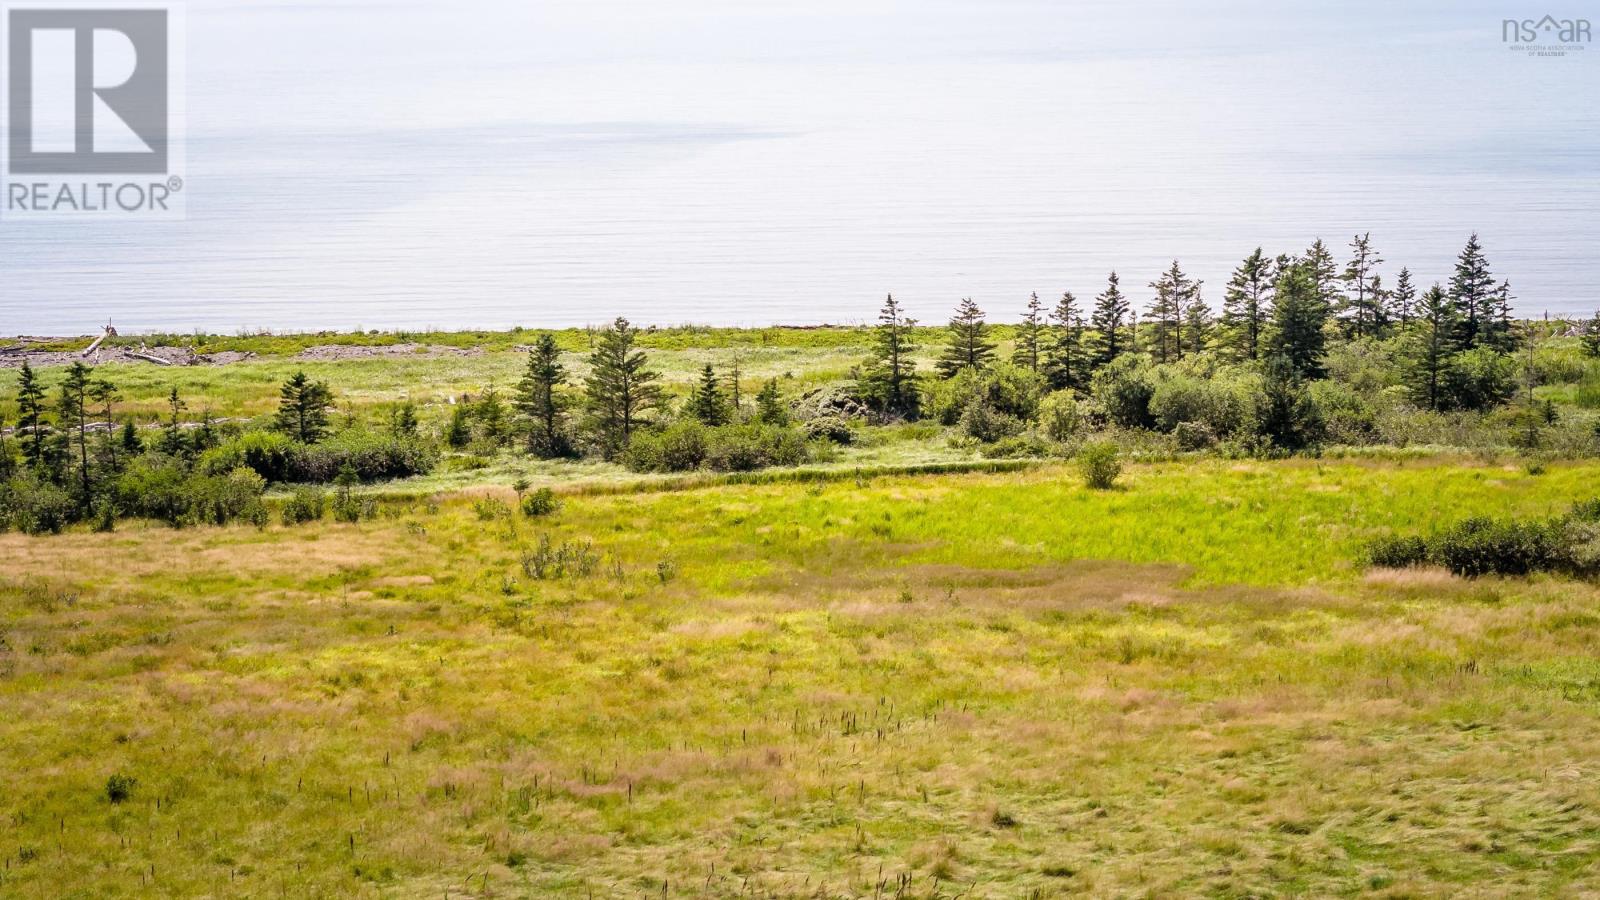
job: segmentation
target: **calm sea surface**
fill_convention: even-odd
[[[1029,293],[1094,295],[1114,267],[1142,306],[1154,275],[1178,257],[1218,304],[1230,267],[1259,243],[1272,253],[1302,249],[1320,235],[1342,253],[1354,232],[1370,230],[1391,274],[1406,264],[1424,283],[1443,278],[1469,231],[1479,231],[1497,273],[1511,278],[1522,312],[1590,313],[1600,302],[1595,256],[1600,237],[1600,45],[1557,58],[1530,57],[1501,43],[1501,20],[1546,10],[1476,2],[1390,4],[1115,4],[988,0],[736,2],[218,3],[188,3],[188,221],[0,223],[0,334],[86,332],[109,320],[125,331],[574,325],[625,314],[640,322],[746,324],[868,321],[889,290],[930,322],[970,294],[997,318],[1014,319]]]

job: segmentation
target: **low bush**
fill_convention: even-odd
[[[1427,543],[1423,538],[1415,536],[1384,536],[1371,541],[1367,546],[1364,554],[1367,564],[1372,567],[1385,568],[1407,568],[1425,565],[1429,562],[1429,552]]]
[[[204,452],[198,460],[197,467],[203,474],[221,476],[244,467],[269,482],[282,482],[291,479],[297,444],[283,433],[265,431],[249,431]]]
[[[1010,459],[1043,458],[1054,455],[1057,451],[1057,447],[1035,435],[1027,434],[1004,438],[981,448],[980,455],[987,459]]]
[[[1477,516],[1455,524],[1429,538],[1409,536],[1384,536],[1368,543],[1363,553],[1368,566],[1402,568],[1430,563],[1440,565],[1456,575],[1469,578],[1491,575],[1516,577],[1541,572],[1556,572],[1586,577],[1600,574],[1600,498],[1577,503],[1566,516],[1531,522]]]
[[[548,516],[556,512],[560,506],[560,502],[552,489],[545,487],[537,490],[524,497],[521,502],[521,508],[524,515],[533,518]]]
[[[803,432],[808,440],[825,440],[838,445],[850,445],[855,439],[855,434],[846,419],[836,416],[822,416],[805,421],[803,425]]]
[[[295,445],[287,480],[316,483],[332,482],[343,468],[349,467],[360,482],[367,482],[407,477],[430,473],[437,462],[437,453],[430,444],[416,437],[352,430],[316,445]]]
[[[284,504],[281,513],[282,520],[285,525],[296,525],[320,520],[323,516],[326,504],[326,496],[322,490],[314,487],[303,487],[295,490]]]
[[[235,521],[244,521],[261,527],[267,523],[267,511],[262,498],[267,483],[258,473],[246,468],[238,468],[225,475],[193,475],[186,481],[186,491],[189,496],[189,517],[193,522],[223,525]]]
[[[1077,460],[1087,488],[1098,490],[1108,490],[1113,487],[1122,470],[1118,449],[1115,444],[1105,441],[1092,441],[1087,443],[1080,449]]]
[[[74,519],[75,505],[70,494],[56,485],[30,474],[21,474],[0,485],[0,531],[10,528],[32,535],[59,533]]]
[[[749,424],[708,427],[696,421],[684,420],[662,429],[641,432],[635,435],[622,461],[629,469],[641,472],[678,472],[704,468],[727,472],[749,471],[772,466],[791,466],[805,462],[809,455],[805,434],[798,429],[771,425]]]

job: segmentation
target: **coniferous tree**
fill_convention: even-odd
[[[619,317],[611,326],[603,330],[590,360],[591,371],[585,385],[586,399],[593,434],[603,454],[609,459],[626,450],[634,432],[657,406],[660,398],[659,373],[649,369],[646,353],[636,348],[637,333],[626,318]]]
[[[1102,366],[1117,358],[1125,349],[1121,333],[1129,311],[1128,301],[1120,291],[1117,273],[1113,270],[1108,277],[1108,286],[1096,299],[1096,305],[1091,317],[1091,324],[1098,336],[1098,344],[1095,359],[1096,364]],[[1137,327],[1135,323],[1135,340]]]
[[[1013,358],[1015,364],[1034,372],[1039,372],[1047,349],[1045,345],[1047,326],[1042,304],[1036,292],[1030,296],[1025,315],[1019,328]]]
[[[1053,390],[1082,389],[1088,385],[1088,362],[1083,341],[1083,321],[1073,294],[1067,290],[1049,315],[1051,319],[1044,355],[1044,369],[1047,382]]]
[[[1339,270],[1332,254],[1320,238],[1310,247],[1301,262],[1314,287],[1316,296],[1329,314],[1345,305],[1346,299],[1342,291]]]
[[[46,460],[44,409],[45,390],[25,358],[19,370],[17,405],[19,409],[18,431],[25,436],[21,438],[24,460],[35,471],[43,470]]]
[[[103,419],[103,434],[97,453],[107,473],[116,473],[122,464],[118,457],[119,448],[118,435],[115,425],[114,405],[121,399],[120,394],[113,383],[105,379],[95,379],[89,386],[89,398],[98,404],[98,410]]]
[[[936,368],[941,377],[948,379],[964,369],[982,370],[988,366],[994,356],[995,346],[987,337],[984,313],[971,298],[964,298],[958,306],[956,313],[949,323],[949,342],[943,354],[936,364]]]
[[[390,412],[390,433],[397,437],[411,437],[417,435],[419,428],[419,422],[415,403],[408,399],[397,406]]]
[[[905,316],[901,307],[890,294],[879,313],[879,323],[875,329],[873,347],[860,382],[860,389],[869,402],[881,415],[914,418],[919,410],[919,397],[914,360],[911,355],[918,347],[913,340],[916,321]]]
[[[0,415],[0,485],[15,474],[16,463],[10,443],[5,434],[5,418]]]
[[[526,449],[529,454],[548,459],[569,456],[572,450],[566,419],[569,402],[563,391],[568,375],[560,360],[560,351],[553,333],[543,332],[538,338],[533,349],[529,351],[527,365],[513,401],[526,442]]]
[[[1369,232],[1355,236],[1351,243],[1352,256],[1341,277],[1347,289],[1339,315],[1347,335],[1354,338],[1378,336],[1385,323],[1386,315],[1376,269],[1383,261],[1371,244]]]
[[[1273,355],[1267,359],[1264,369],[1259,427],[1261,434],[1269,439],[1273,445],[1288,450],[1300,450],[1317,443],[1322,433],[1322,421],[1299,368],[1285,355]],[[1310,291],[1315,289],[1308,274],[1304,274]]]
[[[1405,378],[1410,396],[1417,405],[1432,410],[1445,409],[1450,375],[1461,344],[1459,333],[1464,323],[1458,308],[1436,283],[1423,294],[1418,304],[1414,323],[1410,331],[1404,356]]]
[[[1513,295],[1509,279],[1503,281],[1494,291],[1487,309],[1488,316],[1480,323],[1480,343],[1499,352],[1508,353],[1516,350],[1519,342],[1517,331],[1511,315],[1511,304],[1517,298]]]
[[[1587,324],[1581,337],[1581,344],[1587,355],[1593,358],[1600,358],[1600,309],[1597,309],[1595,315]]]
[[[730,364],[726,381],[728,386],[729,422],[734,423],[742,421],[742,395],[741,391],[742,371],[742,359],[736,354]]]
[[[93,490],[89,460],[87,412],[93,369],[81,362],[75,362],[67,369],[61,385],[57,408],[58,419],[69,445],[76,448],[75,459],[72,464],[77,468],[77,500],[81,513],[86,512],[92,502]]]
[[[1403,327],[1408,326],[1415,315],[1416,294],[1409,268],[1402,268],[1397,277],[1396,285],[1388,297],[1389,316]]]
[[[492,380],[486,387],[484,392],[472,409],[472,416],[478,421],[478,430],[483,440],[496,448],[504,443],[508,433],[506,405]]]
[[[297,372],[280,389],[280,402],[275,421],[277,429],[303,444],[314,444],[323,439],[328,429],[328,408],[334,402],[332,393],[326,382],[312,382],[303,370]],[[176,401],[176,387],[172,398]]]
[[[446,425],[443,436],[446,445],[454,449],[460,449],[466,447],[471,441],[471,411],[464,399],[462,403],[453,406],[450,417]]]
[[[1232,356],[1242,361],[1253,361],[1261,358],[1272,299],[1273,261],[1264,256],[1262,249],[1258,247],[1234,270],[1225,292],[1221,324],[1225,343]]]
[[[689,414],[706,426],[713,427],[727,424],[729,418],[727,402],[721,390],[719,380],[712,365],[708,363],[704,367],[699,385],[691,393],[687,407]]]
[[[157,446],[163,454],[176,458],[185,455],[186,445],[182,432],[181,414],[186,407],[186,402],[181,399],[178,389],[175,385],[170,388],[168,399],[169,417]]]
[[[1184,312],[1182,337],[1185,351],[1192,354],[1199,354],[1206,350],[1213,326],[1210,309],[1203,299],[1200,284],[1196,282]]]
[[[1279,274],[1274,290],[1274,327],[1270,344],[1272,354],[1284,357],[1299,379],[1316,379],[1323,374],[1322,360],[1325,346],[1324,326],[1329,316],[1329,309],[1318,288],[1316,265],[1309,258],[1291,264]]]
[[[1459,339],[1464,349],[1479,346],[1493,331],[1493,326],[1489,324],[1494,317],[1495,295],[1495,282],[1475,231],[1461,253],[1450,281],[1449,298],[1454,305],[1461,322]]]
[[[762,425],[785,426],[789,424],[789,412],[782,400],[776,379],[770,379],[761,386],[756,398],[756,421]]]
[[[1153,342],[1152,353],[1158,362],[1165,362],[1181,358],[1186,347],[1183,338],[1184,320],[1189,306],[1198,288],[1198,283],[1191,281],[1182,271],[1178,262],[1174,260],[1170,268],[1149,286],[1157,292],[1147,310]]]

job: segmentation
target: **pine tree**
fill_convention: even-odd
[[[397,437],[414,437],[419,431],[419,422],[415,403],[407,399],[392,410],[390,416],[390,433]]]
[[[1477,234],[1473,232],[1460,255],[1450,282],[1449,297],[1462,321],[1459,338],[1464,349],[1480,346],[1494,329],[1489,323],[1494,317],[1495,284]]]
[[[1414,324],[1411,328],[1405,354],[1405,377],[1409,393],[1416,404],[1431,410],[1440,410],[1446,407],[1448,381],[1455,357],[1461,345],[1459,333],[1465,322],[1454,300],[1448,299],[1440,285],[1436,284],[1424,292],[1418,304]]]
[[[279,408],[275,421],[277,429],[303,444],[314,444],[323,439],[328,429],[328,408],[333,402],[333,394],[325,382],[312,382],[303,371],[298,371],[281,387]]]
[[[169,418],[157,447],[163,454],[176,458],[185,455],[187,445],[182,432],[181,415],[187,404],[181,399],[178,389],[175,385],[170,388],[168,399]]]
[[[1178,262],[1174,260],[1170,268],[1149,286],[1157,293],[1147,309],[1153,343],[1153,354],[1158,362],[1168,362],[1182,357],[1185,347],[1183,337],[1184,319],[1198,286],[1183,273]]]
[[[645,417],[657,407],[660,398],[659,373],[649,369],[646,353],[636,348],[637,332],[625,318],[618,317],[612,325],[602,331],[596,348],[590,357],[591,371],[585,386],[587,407],[595,439],[606,459],[614,458],[628,447],[635,430],[646,421]]]
[[[1341,277],[1349,292],[1338,312],[1348,337],[1376,337],[1381,332],[1386,316],[1382,301],[1382,295],[1375,270],[1384,261],[1371,244],[1369,232],[1354,237],[1351,243],[1352,257]]]
[[[1519,342],[1517,331],[1511,312],[1512,303],[1516,299],[1512,292],[1509,280],[1503,280],[1499,286],[1495,288],[1486,310],[1487,316],[1480,322],[1480,343],[1498,352],[1507,353],[1516,351]]]
[[[18,431],[26,436],[21,439],[24,458],[27,464],[36,471],[43,470],[46,460],[44,410],[45,392],[30,364],[24,358],[19,373],[17,404],[19,409]]]
[[[911,354],[918,348],[913,340],[916,321],[904,315],[901,307],[892,295],[888,295],[879,315],[879,324],[875,328],[873,348],[860,381],[860,391],[881,415],[914,418],[918,413],[919,399],[915,362]]]
[[[479,436],[491,446],[497,447],[505,443],[508,431],[506,406],[495,384],[491,381],[486,387],[483,394],[473,406],[471,415],[477,420]]]
[[[1091,324],[1098,336],[1098,345],[1095,359],[1096,365],[1104,365],[1119,357],[1124,350],[1121,332],[1129,312],[1129,304],[1119,288],[1119,278],[1114,270],[1108,277],[1108,286],[1096,299],[1096,305],[1091,317]]]
[[[66,434],[69,446],[75,445],[77,458],[75,462],[78,474],[78,493],[76,498],[81,514],[86,513],[92,504],[93,490],[88,448],[87,412],[93,369],[81,362],[74,362],[67,370],[62,382],[57,406],[58,420]]]
[[[1329,309],[1318,290],[1316,266],[1308,259],[1291,264],[1279,274],[1274,291],[1274,328],[1271,341],[1271,353],[1285,358],[1299,379],[1316,379],[1323,374],[1322,362],[1325,340],[1323,329],[1329,315]]]
[[[563,392],[569,375],[560,361],[560,351],[553,333],[543,332],[537,339],[533,349],[529,351],[526,369],[517,387],[513,402],[529,454],[547,459],[569,456],[572,450],[566,418],[569,401]]]
[[[1224,343],[1234,358],[1245,361],[1253,361],[1261,358],[1265,331],[1272,300],[1273,262],[1263,255],[1262,249],[1258,247],[1234,270],[1225,291],[1221,325],[1224,335]]]
[[[1044,350],[1044,368],[1047,381],[1052,390],[1081,389],[1088,385],[1088,364],[1083,343],[1083,322],[1074,295],[1069,291],[1064,293],[1051,313],[1046,346]]]
[[[995,350],[995,345],[987,339],[984,313],[971,298],[964,298],[958,306],[956,313],[949,323],[949,343],[935,367],[942,378],[950,378],[964,369],[982,370],[991,363]]]
[[[1581,342],[1585,352],[1590,358],[1600,358],[1600,309],[1597,309],[1594,316],[1587,324],[1581,338]]]
[[[105,468],[110,472],[116,472],[119,468],[117,432],[115,425],[114,405],[121,400],[120,394],[113,383],[105,379],[96,379],[89,385],[89,398],[95,402],[104,421],[103,435],[97,452]]]
[[[1196,282],[1191,292],[1190,300],[1184,311],[1183,329],[1184,351],[1193,354],[1204,353],[1212,330],[1211,311],[1202,296],[1200,282]]]
[[[1408,326],[1415,315],[1415,306],[1416,294],[1409,268],[1402,268],[1397,277],[1396,286],[1389,296],[1388,306],[1390,317],[1404,327]]]
[[[775,426],[787,426],[789,422],[789,412],[782,400],[776,379],[770,379],[761,386],[756,398],[756,421],[761,424]]]
[[[1042,304],[1036,292],[1031,295],[1026,308],[1026,313],[1018,330],[1016,345],[1013,355],[1013,363],[1034,372],[1039,372],[1045,351],[1045,335],[1047,328]]]
[[[1330,316],[1332,311],[1343,307],[1347,301],[1340,287],[1341,282],[1338,268],[1333,256],[1320,238],[1314,242],[1301,262],[1313,285],[1316,297]]]
[[[736,423],[743,420],[741,384],[742,378],[742,361],[740,356],[735,355],[731,361],[726,379],[728,387],[729,423]]]
[[[699,385],[691,393],[687,406],[688,413],[707,427],[714,427],[726,424],[729,420],[727,401],[722,393],[719,380],[712,365],[708,363],[704,367]]]

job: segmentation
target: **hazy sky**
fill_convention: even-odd
[[[866,320],[889,290],[930,321],[970,294],[1000,318],[1013,318],[1028,293],[1093,295],[1115,267],[1142,304],[1145,284],[1175,256],[1204,281],[1215,304],[1232,265],[1259,243],[1270,252],[1297,251],[1320,235],[1342,251],[1355,231],[1371,231],[1392,272],[1406,264],[1425,281],[1443,277],[1468,232],[1480,230],[1496,269],[1512,278],[1523,309],[1578,312],[1600,303],[1588,269],[1600,236],[1600,47],[1557,58],[1531,58],[1501,43],[1501,19],[1581,10],[1470,2],[1390,4],[931,2],[727,2],[188,3],[188,222],[0,224],[0,332],[85,331],[109,317],[131,329],[575,325],[622,313],[646,322],[793,323]]]

